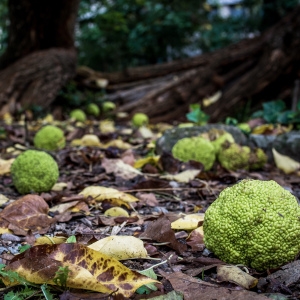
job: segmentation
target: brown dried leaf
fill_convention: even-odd
[[[226,265],[222,265],[217,267],[217,277],[218,281],[226,281],[234,283],[246,289],[250,289],[256,286],[258,281],[257,279],[243,271],[239,268],[235,266]]]
[[[201,295],[201,299],[210,300],[237,300],[241,299],[246,300],[268,300],[269,298],[265,296],[252,292],[245,290],[237,291],[211,284],[206,282],[189,276],[180,272],[168,274],[164,272],[160,271],[162,276],[169,280],[175,291],[183,293],[185,300],[192,300],[199,299],[199,295]]]
[[[147,228],[145,232],[140,235],[140,238],[149,238],[153,240],[155,240],[159,242],[169,242],[168,246],[177,251],[180,253],[186,251],[187,247],[186,245],[179,242],[176,238],[174,232],[171,228],[171,223],[167,217],[163,216],[158,219],[157,220],[152,222]]]
[[[118,176],[126,180],[131,179],[139,175],[142,175],[142,172],[139,171],[130,165],[123,162],[123,160],[119,159],[109,159],[103,158],[102,161],[102,166],[105,170],[107,174],[112,173],[116,176]]]
[[[51,224],[55,222],[55,219],[52,219],[48,214],[49,209],[48,205],[43,198],[37,195],[26,195],[10,204],[0,213],[0,217],[9,222],[8,228],[12,230],[16,234],[22,235],[26,235],[29,230],[33,233],[38,233],[42,234],[47,232]]]

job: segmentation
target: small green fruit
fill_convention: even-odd
[[[14,161],[11,167],[11,172],[13,183],[20,194],[27,194],[33,192],[37,193],[50,191],[54,184],[56,183],[59,176],[59,171],[58,166],[55,160],[48,154],[46,152],[34,150],[27,150],[18,156]]]
[[[116,107],[115,103],[114,103],[110,101],[105,101],[107,102],[104,102],[102,106],[103,112],[107,112],[112,111],[116,109]]]
[[[86,112],[90,115],[92,115],[96,117],[99,116],[100,112],[100,108],[94,103],[90,103],[86,108]]]
[[[46,150],[53,151],[61,149],[65,147],[66,142],[65,138],[64,133],[61,129],[55,126],[51,125],[47,125],[47,126],[42,127],[36,134],[33,141],[36,148]]]
[[[86,114],[80,109],[76,109],[72,111],[71,110],[70,116],[71,118],[76,120],[77,121],[84,122],[86,119]]]
[[[134,115],[132,119],[132,122],[134,126],[139,127],[146,125],[149,123],[149,119],[147,115],[143,113],[138,113],[134,114]]]

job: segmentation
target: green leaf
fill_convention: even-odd
[[[53,280],[55,283],[55,284],[64,288],[66,288],[67,283],[67,279],[70,271],[68,267],[68,266],[64,267],[59,267],[58,271],[57,271],[55,276]]]
[[[265,102],[263,105],[263,118],[269,123],[275,123],[277,122],[277,118],[280,112],[284,111],[284,110],[286,107],[285,103],[281,100],[274,100],[276,101]]]
[[[27,244],[27,245],[20,246],[18,249],[20,253],[24,252],[30,248],[31,246]]]
[[[209,116],[203,112],[200,108],[198,108],[186,114],[187,119],[190,121],[195,123],[199,125],[203,125],[206,124],[209,118]]]
[[[37,294],[36,290],[26,286],[25,288],[19,291],[11,291],[4,296],[4,300],[20,300],[27,299],[36,294]]]
[[[41,289],[44,296],[46,300],[53,300],[53,296],[49,290],[49,286],[48,288],[47,284],[43,284],[42,286],[41,284]]]
[[[152,291],[156,291],[157,289],[157,288],[154,283],[149,283],[151,284],[147,284],[140,287],[136,290],[136,293],[141,294],[148,294]],[[157,280],[157,276],[151,267],[150,269],[142,270],[143,271],[138,271],[139,273],[155,280]]]
[[[71,236],[67,238],[69,239],[66,240],[66,243],[76,243],[76,237],[75,236]]]

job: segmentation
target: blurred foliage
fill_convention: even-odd
[[[209,117],[205,112],[201,110],[201,108],[200,104],[196,103],[192,104],[189,106],[190,112],[186,114],[186,116],[187,120],[192,122],[196,124],[197,125],[204,125],[208,122],[209,118]]]
[[[99,91],[95,92],[88,89],[81,90],[79,89],[74,81],[70,81],[59,93],[56,99],[57,104],[58,103],[62,103],[64,107],[68,108],[69,109],[77,108],[83,106],[85,106],[91,103],[93,103],[97,105],[102,105],[105,100],[106,100],[105,95],[105,91]]]
[[[0,55],[4,52],[7,44],[8,36],[8,12],[7,1],[9,0],[1,0],[0,3]]]
[[[81,0],[79,16],[79,26],[77,32],[77,41],[79,49],[79,63],[103,71],[110,71],[123,70],[128,67],[153,64],[191,56],[205,52],[215,50],[242,39],[256,36],[263,30],[275,23],[298,4],[300,0],[248,0],[234,1],[229,5],[220,5],[221,1],[213,0],[188,1],[178,0],[171,1],[163,0],[119,0],[111,1]]]
[[[154,64],[195,55],[205,52],[215,50],[242,39],[256,36],[263,30],[272,25],[299,4],[300,0],[232,0],[230,4],[221,4],[221,0],[136,0],[81,0],[79,9],[78,20],[76,28],[76,46],[79,51],[79,63],[101,71],[112,71],[123,70],[129,67]],[[8,38],[8,19],[7,0],[0,0],[0,55],[5,49]]]
[[[300,101],[298,102],[297,107],[295,111],[289,110],[287,110],[285,101],[279,100],[274,100],[276,101],[272,101],[263,103],[263,109],[258,111],[253,114],[252,113],[252,118],[263,118],[267,123],[276,124],[276,123],[288,125],[286,124],[300,124]]]

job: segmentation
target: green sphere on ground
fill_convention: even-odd
[[[107,102],[104,102],[102,106],[103,112],[107,112],[112,111],[116,109],[116,107],[115,103],[114,103],[110,101],[105,101]]]
[[[59,171],[58,166],[55,160],[48,154],[42,151],[32,150],[27,150],[18,156],[14,161],[11,167],[11,172],[13,183],[16,188],[20,194],[27,194],[33,192],[37,193],[50,191],[53,186],[57,181],[59,176]]]
[[[59,128],[55,126],[51,125],[47,125],[47,126],[42,127],[36,134],[33,141],[36,148],[51,151],[53,151],[64,148],[66,143],[64,132]]]
[[[219,196],[210,206],[206,211],[203,225],[204,233],[204,240],[206,247],[222,260],[228,263],[235,264],[243,264],[261,271],[271,268],[275,268],[295,259],[300,251],[300,210],[298,202],[294,196],[274,181],[248,180],[243,180],[237,184],[227,188],[222,191]]]
[[[92,115],[96,117],[99,116],[100,112],[100,108],[94,103],[90,103],[86,108],[86,110],[87,114]]]
[[[149,119],[147,115],[143,113],[135,113],[132,119],[132,122],[134,126],[139,127],[146,125],[149,123]]]
[[[218,153],[218,160],[223,168],[234,171],[240,169],[249,169],[249,162],[250,158],[251,150],[248,146],[240,146],[239,144],[233,143],[231,144],[230,144],[228,148],[221,148]]]
[[[70,114],[70,116],[71,118],[76,120],[77,121],[84,122],[86,119],[86,114],[80,109],[74,109],[76,110],[72,110]]]
[[[192,137],[186,138],[181,139],[173,146],[172,151],[172,155],[176,158],[184,162],[192,160],[202,163],[205,171],[210,170],[214,163],[216,158],[215,151],[214,147],[210,141],[202,137]]]

